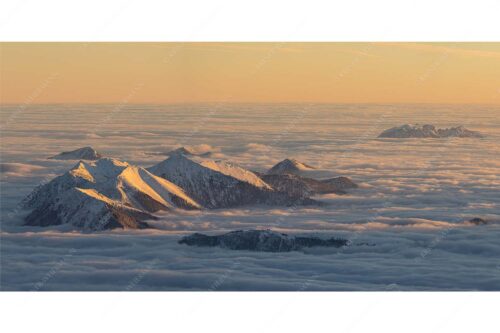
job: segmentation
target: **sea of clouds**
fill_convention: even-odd
[[[500,290],[500,109],[496,106],[459,105],[257,105],[215,104],[211,105],[149,105],[139,106],[85,105],[6,106],[1,109],[1,150],[0,173],[1,195],[1,290]],[[264,171],[280,160],[291,157],[316,167],[308,176],[321,178],[341,175],[351,177],[361,187],[344,196],[328,195],[317,197],[326,204],[319,207],[243,207],[236,209],[162,214],[154,230],[84,233],[63,227],[41,228],[21,226],[23,212],[18,203],[37,185],[48,181],[73,166],[77,161],[46,160],[49,155],[90,145],[101,153],[143,166],[150,166],[164,159],[167,152],[180,146],[188,146],[198,153],[211,152],[213,158],[229,159],[255,171]],[[304,252],[266,253],[190,247],[176,243],[181,236],[196,231],[212,234],[233,230],[267,228],[292,234],[347,237],[353,245],[339,249],[310,249]],[[377,139],[382,130],[405,123],[431,123],[441,128],[462,125],[487,135],[482,139]],[[466,221],[478,216],[491,223],[477,227]]]

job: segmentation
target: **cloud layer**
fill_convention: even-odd
[[[487,106],[341,105],[294,106],[290,105],[233,106],[219,110],[200,105],[191,107],[175,106],[125,107],[118,112],[111,106],[28,107],[3,129],[1,151],[2,289],[11,290],[365,290],[499,290],[500,216],[500,137],[499,109]],[[159,230],[133,233],[123,232],[83,234],[59,228],[44,229],[19,227],[23,214],[17,205],[33,188],[70,168],[77,161],[52,161],[46,157],[83,146],[91,146],[104,154],[143,166],[150,166],[165,158],[163,153],[180,146],[196,147],[201,151],[213,151],[216,158],[227,158],[253,170],[264,171],[287,156],[317,167],[311,177],[349,176],[361,186],[346,196],[326,195],[318,198],[327,204],[319,207],[243,207],[239,209],[165,214],[154,224]],[[212,233],[251,228],[269,228],[291,233],[349,237],[354,245],[345,249],[311,249],[305,253],[269,254],[186,247],[175,243],[182,235],[197,231]],[[384,140],[375,138],[383,129],[411,122],[430,123],[445,127],[461,125],[487,134],[485,139]],[[474,226],[466,221],[478,216],[491,222],[484,226]],[[16,107],[0,109],[4,120]]]

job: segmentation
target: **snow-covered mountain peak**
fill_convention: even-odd
[[[70,224],[77,227],[95,229],[97,224],[100,228],[136,228],[148,226],[142,220],[154,218],[151,214],[159,210],[169,210],[173,208],[200,209],[200,205],[176,185],[162,178],[155,176],[146,170],[112,158],[104,158],[97,161],[87,162],[80,162],[72,169],[33,191],[25,201],[25,207],[33,210],[26,219],[27,224],[41,226],[63,224]]]
[[[81,161],[74,166],[69,172],[70,175],[81,178],[87,180],[91,182],[99,182],[106,181],[112,178],[115,178],[123,172],[123,170],[130,166],[127,162],[124,162],[117,159],[111,158],[102,158],[96,161]]]
[[[163,177],[163,175],[166,171],[170,171],[178,173],[182,171],[183,172],[190,173],[195,171],[199,169],[200,165],[191,158],[185,155],[180,153],[176,153],[169,156],[166,160],[162,161],[155,165],[147,169],[147,170],[155,175]]]
[[[262,179],[250,171],[245,169],[238,165],[227,161],[207,159],[191,156],[187,156],[178,152],[178,154],[174,154],[164,161],[148,169],[151,173],[161,176],[163,171],[175,172],[179,173],[180,172],[186,173],[186,177],[190,177],[195,173],[206,173],[211,171],[219,173],[225,176],[233,178],[240,181],[245,182],[257,187],[271,189]]]

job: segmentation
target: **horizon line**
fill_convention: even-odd
[[[317,105],[489,105],[500,106],[500,102],[462,102],[464,103],[456,102],[310,102],[306,101],[296,102],[291,101],[283,102],[259,102],[237,101],[228,102],[214,101],[182,102],[159,102],[124,103],[119,101],[117,102],[58,102],[36,103],[14,102],[4,103],[0,102],[0,106],[17,106],[24,105],[27,107],[32,106],[55,105],[117,105],[122,104],[123,107],[137,105],[195,105],[218,104],[227,104],[231,105],[242,104],[267,105],[289,104],[304,105],[308,104]]]

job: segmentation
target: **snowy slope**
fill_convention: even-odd
[[[146,226],[142,221],[146,219],[155,218],[150,214],[159,210],[169,210],[177,207],[187,209],[198,209],[202,207],[184,193],[182,189],[166,180],[155,176],[146,170],[115,159],[104,158],[94,162],[80,162],[71,170],[34,190],[25,200],[24,204],[26,208],[33,209],[26,219],[27,225],[37,225],[42,226],[64,224],[69,224],[86,229],[95,229],[120,227],[129,228],[138,228]]]

